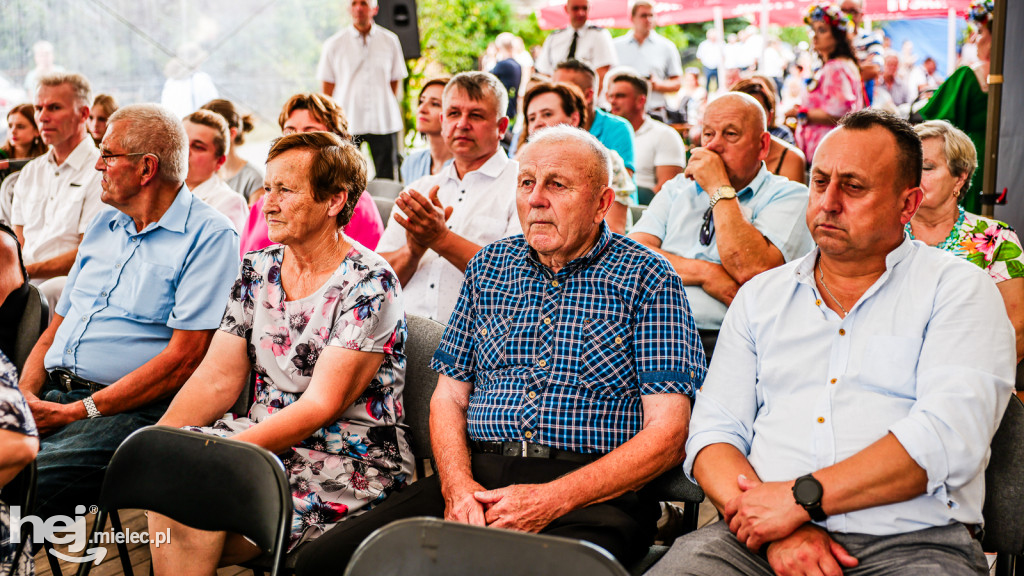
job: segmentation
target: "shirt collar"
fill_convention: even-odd
[[[496,151],[481,167],[462,176],[462,181],[470,174],[479,173],[491,179],[497,178],[503,171],[510,160],[502,147],[499,145]],[[445,177],[452,180],[460,181],[455,165],[454,159],[450,162],[446,163],[442,171]]]
[[[612,233],[606,223],[602,221],[599,235],[595,243],[587,253],[570,261],[560,270],[559,274],[571,274],[578,270],[588,267],[596,261],[611,242],[613,238]],[[524,246],[525,254],[537,267],[550,273],[552,269],[541,263],[535,251],[525,240],[524,234]]]
[[[111,230],[123,227],[129,235],[147,233],[157,228],[163,228],[173,232],[185,233],[186,225],[193,201],[193,195],[183,183],[173,202],[157,222],[142,231],[137,231],[133,234],[130,232],[133,221],[129,215],[119,211],[109,224]]]
[[[90,136],[86,134],[82,141],[78,144],[65,160],[61,167],[66,166],[76,171],[88,166],[92,152],[97,150],[95,144]],[[56,166],[53,147],[51,147],[48,153],[48,161]]]
[[[376,22],[372,23],[369,31],[366,35],[367,38],[374,37],[377,33],[377,27]],[[354,24],[351,24],[349,27],[351,31],[355,33],[357,37],[361,37],[362,33],[356,28]]]
[[[896,266],[910,256],[915,251],[915,243],[906,234],[902,243],[887,254],[885,259],[886,269],[876,282],[865,293],[861,298],[861,301],[872,293],[887,280]],[[816,246],[812,251],[797,261],[794,272],[799,283],[813,284],[816,266],[821,249]]]

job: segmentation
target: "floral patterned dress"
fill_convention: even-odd
[[[851,60],[844,58],[835,58],[828,61],[815,72],[802,97],[802,107],[809,109],[821,109],[832,116],[838,118],[850,112],[859,110],[865,107],[863,85],[857,65]],[[796,141],[810,163],[818,145],[825,135],[833,129],[833,125],[802,123],[797,126]]]
[[[219,329],[248,340],[248,356],[256,376],[255,399],[245,419],[227,415],[212,426],[190,429],[226,437],[251,427],[296,401],[309,385],[318,356],[328,346],[385,354],[385,359],[365,392],[336,420],[281,456],[292,488],[294,510],[290,548],[318,536],[343,519],[368,509],[405,484],[412,474],[413,461],[406,435],[401,401],[406,361],[404,353],[406,326],[402,296],[395,274],[381,257],[355,243],[331,278],[309,297],[287,301],[280,279],[284,246],[276,245],[245,255]]]
[[[31,436],[38,436],[37,428],[28,405],[17,386],[18,378],[17,369],[4,354],[0,351],[0,429]],[[0,499],[0,574],[9,575],[27,575],[35,573],[31,550],[23,550],[16,569],[10,571],[10,565],[18,545],[10,542],[10,512],[7,505]]]
[[[985,270],[996,283],[1015,278],[1024,277],[1024,257],[1020,240],[1014,230],[1005,223],[967,212],[961,209],[959,217],[949,238],[937,247],[943,249],[976,265]],[[910,237],[914,238],[908,223],[905,228]]]

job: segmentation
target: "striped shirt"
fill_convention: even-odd
[[[481,441],[523,440],[582,453],[607,453],[639,433],[643,423],[642,395],[680,393],[692,396],[705,377],[705,358],[680,280],[666,261],[632,240],[610,232],[604,224],[596,245],[585,255],[567,264],[556,274],[540,263],[522,235],[505,238],[484,248],[470,261],[458,303],[431,365],[437,372],[473,385],[467,417],[469,438]]]

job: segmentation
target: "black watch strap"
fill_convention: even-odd
[[[806,510],[813,521],[817,522],[821,522],[827,519],[827,515],[823,510],[821,506],[821,502],[823,494],[823,489],[819,481],[810,474],[800,477],[795,481],[792,489],[796,502]]]

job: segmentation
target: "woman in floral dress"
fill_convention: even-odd
[[[812,30],[813,48],[824,64],[813,74],[802,97],[802,103],[786,112],[786,116],[797,118],[798,122],[796,137],[797,146],[802,150],[808,163],[812,163],[815,150],[824,136],[836,126],[839,119],[846,114],[864,108],[865,100],[860,73],[848,35],[853,22],[833,4],[810,5],[805,22]]]
[[[975,147],[968,135],[944,120],[933,120],[916,125],[914,129],[922,139],[924,157],[921,187],[924,194],[922,204],[911,222],[906,225],[906,231],[910,236],[962,258],[984,269],[997,284],[1016,332],[1017,356],[1018,363],[1024,355],[1024,260],[1020,241],[1014,230],[1004,223],[965,211],[962,204],[978,162]]]
[[[320,535],[336,523],[373,506],[407,481],[412,471],[411,451],[405,437],[401,401],[404,378],[406,326],[401,291],[395,274],[383,259],[341,233],[366,182],[365,161],[353,144],[325,131],[288,135],[276,141],[268,155],[264,211],[271,238],[279,244],[245,255],[220,327],[203,362],[175,398],[160,424],[188,428],[257,444],[281,456],[291,483],[294,511],[290,547]],[[238,535],[213,534],[192,529],[150,513],[150,529],[157,531],[172,529],[172,544],[152,549],[156,574],[212,574],[218,563],[236,563],[256,556],[258,551]],[[256,373],[256,399],[245,418],[222,417],[247,383],[250,369]]]
[[[0,488],[13,479],[23,468],[34,460],[39,448],[38,433],[31,411],[18,386],[18,371],[12,362],[0,350]],[[7,504],[0,500],[0,574],[7,576],[23,576],[35,573],[33,559],[30,548],[23,548],[22,553],[18,555],[17,566],[12,566],[19,544],[11,542],[11,533],[10,511]]]

